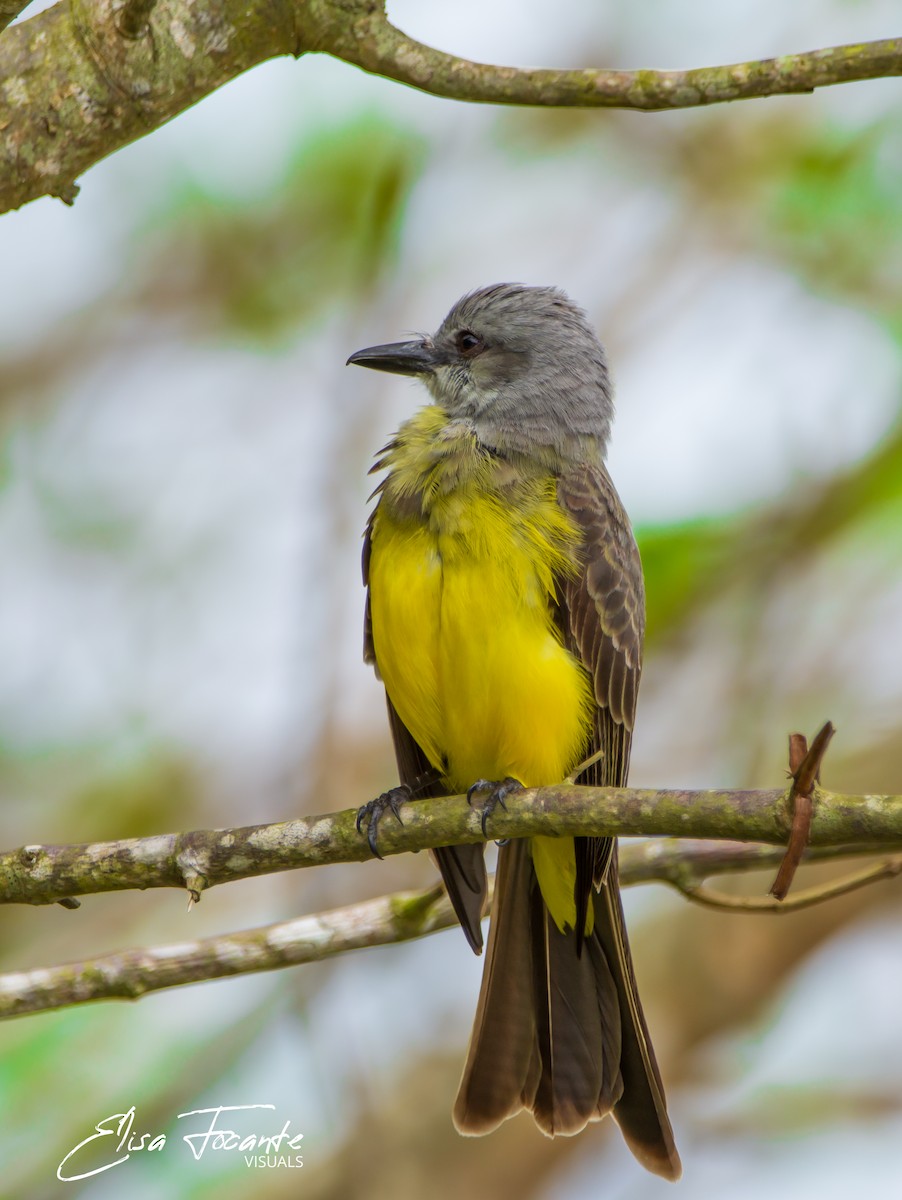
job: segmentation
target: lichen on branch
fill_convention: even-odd
[[[28,846],[0,854],[0,903],[48,904],[91,893],[158,887],[184,887],[194,899],[216,884],[289,869],[368,860],[371,854],[365,836],[356,831],[355,809],[279,823],[222,830],[204,830],[93,844]],[[785,844],[791,826],[790,792],[777,789],[751,791],[593,788],[565,784],[519,792],[492,815],[487,832],[490,838],[591,835],[654,836]],[[902,844],[902,796],[850,796],[815,788],[809,844],[816,847],[893,847]],[[484,841],[479,812],[460,796],[413,801],[400,807],[403,824],[389,817],[380,824],[377,844],[383,857],[445,845]]]

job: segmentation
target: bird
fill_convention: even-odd
[[[384,684],[400,784],[360,808],[357,820],[378,855],[378,822],[409,800],[464,792],[481,806],[484,833],[492,812],[519,788],[555,785],[573,774],[579,784],[626,786],[642,658],[645,612],[643,572],[631,526],[604,463],[615,409],[605,350],[584,311],[557,287],[504,283],[472,290],[455,304],[434,334],[360,349],[347,363],[417,378],[430,397],[381,450],[371,471],[384,472],[364,534],[364,655]],[[482,981],[467,1057],[452,1113],[461,1134],[484,1135],[524,1108],[547,1136],[571,1135],[612,1113],[632,1153],[646,1169],[673,1181],[682,1173],[660,1075],[637,989],[618,885],[617,846],[613,837],[538,837],[501,842]],[[481,922],[487,887],[483,844],[439,848],[434,854],[455,912],[473,951],[483,950]]]

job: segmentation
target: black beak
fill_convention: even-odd
[[[416,376],[433,372],[438,362],[438,357],[433,346],[421,340],[373,346],[357,351],[348,358],[346,366],[352,364],[392,373]]]

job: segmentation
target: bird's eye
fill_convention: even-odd
[[[466,357],[473,357],[479,353],[485,348],[485,344],[482,339],[471,331],[466,329],[460,331],[456,334],[455,341],[456,347],[459,352]]]

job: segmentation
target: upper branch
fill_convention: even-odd
[[[811,92],[818,87],[902,74],[902,38],[841,46],[728,65],[681,70],[584,68],[580,69],[523,69],[482,64],[447,54],[412,39],[390,25],[381,12],[374,12],[367,23],[358,22],[353,39],[345,35],[340,21],[332,28],[332,53],[367,70],[410,85],[431,94],[464,101],[528,106],[617,108],[650,111],[695,107],[735,100]]]
[[[313,35],[304,24],[304,4],[295,7],[290,0],[162,0],[157,4],[132,0],[64,0],[0,35],[0,213],[43,195],[53,195],[71,204],[77,192],[75,181],[82,172],[116,150],[153,131],[231,79],[268,58],[309,49]]]
[[[0,855],[0,902],[43,904],[86,893],[154,887],[186,887],[196,900],[205,888],[230,880],[308,866],[365,860],[371,856],[365,837],[356,832],[354,811],[223,831],[201,831],[103,843],[65,846],[29,846]],[[790,827],[787,792],[779,791],[691,791],[593,788],[563,785],[519,792],[491,816],[489,837],[605,835],[655,835],[784,844]],[[848,796],[816,789],[810,846],[892,846],[902,843],[902,796]],[[415,801],[401,806],[403,825],[388,819],[379,828],[379,848],[383,856],[439,846],[483,841],[479,811],[470,807],[462,796]]]
[[[890,39],[725,66],[680,71],[595,69],[537,70],[485,65],[447,54],[411,39],[389,23],[383,5],[370,0],[92,0],[61,0],[54,7],[0,35],[0,213],[46,194],[71,202],[77,193],[76,178],[87,168],[128,143],[150,132],[253,65],[278,55],[322,51],[373,72],[439,96],[468,101],[523,105],[624,108],[643,111],[691,107],[732,100],[811,91],[820,86],[902,74],[902,39]],[[22,8],[20,0],[0,0],[0,26]]]
[[[0,0],[0,32],[7,28],[12,21],[27,7],[31,0]]]

